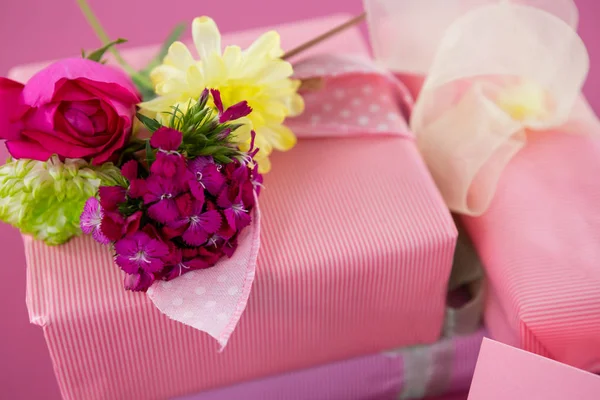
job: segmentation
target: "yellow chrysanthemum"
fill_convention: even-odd
[[[219,89],[225,109],[245,99],[254,111],[245,120],[246,126],[235,131],[242,149],[247,148],[250,138],[249,132],[252,128],[256,133],[256,144],[260,151],[256,158],[261,172],[267,172],[270,168],[268,156],[274,149],[282,151],[291,149],[296,144],[296,139],[292,131],[283,125],[285,118],[299,115],[303,110],[304,106],[302,98],[297,92],[300,82],[290,79],[293,72],[291,64],[281,59],[282,53],[278,32],[271,31],[264,34],[245,50],[237,46],[228,46],[221,52],[221,36],[217,26],[213,20],[207,17],[195,18],[192,24],[193,41],[201,61],[194,59],[187,47],[181,41],[172,44],[162,64],[152,71],[151,76],[158,97],[140,105],[143,109],[159,113],[170,110],[173,105],[184,106],[191,99],[197,99],[205,88]]]

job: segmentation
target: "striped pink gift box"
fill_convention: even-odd
[[[113,266],[111,253],[88,238],[76,239],[61,247],[51,247],[24,237],[28,265],[27,300],[31,322],[42,325],[64,399],[161,399],[177,396],[398,347],[435,342],[440,335],[444,314],[445,296],[456,238],[455,226],[410,137],[389,137],[304,139],[289,153],[274,155],[261,199],[262,219],[262,243],[253,291],[237,328],[223,353],[208,335],[163,316],[144,294],[123,291],[121,273]],[[291,47],[346,20],[347,15],[280,27],[284,49]],[[351,30],[317,47],[314,52],[334,51],[368,54],[358,30]],[[133,50],[125,55],[139,65],[154,54],[152,48]],[[258,31],[229,36],[226,41],[245,46],[258,35]],[[12,79],[26,80],[39,66],[13,69]],[[197,287],[196,295],[210,296],[210,289]]]
[[[589,371],[600,372],[600,186],[600,122],[583,98],[575,108],[576,122],[583,135],[554,132],[543,135],[531,135],[524,149],[519,152],[504,170],[493,201],[488,211],[482,217],[462,219],[484,264],[490,287],[485,313],[486,322],[493,338]]]
[[[583,369],[600,372],[600,121],[579,93],[588,69],[588,55],[576,34],[578,10],[574,1],[545,0],[446,2],[418,0],[365,0],[369,10],[373,45],[380,62],[396,72],[405,75],[403,80],[415,95],[425,85],[417,100],[415,125],[424,155],[450,205],[457,211],[482,216],[461,218],[484,265],[489,282],[485,320],[491,336],[502,341]],[[539,88],[544,117],[513,117],[495,103],[492,86],[480,86],[482,97],[471,102],[473,91],[463,98],[464,88],[491,77],[501,80],[515,78]],[[514,96],[529,108],[531,92]],[[472,205],[492,199],[490,206],[467,210]],[[442,112],[436,106],[444,104],[450,106]],[[457,98],[448,102],[449,93],[455,93]],[[502,119],[512,127],[504,130]],[[477,35],[485,24],[485,35]],[[500,177],[496,187],[494,174]]]
[[[443,339],[431,345],[412,347],[334,363],[305,370],[284,374],[203,393],[179,398],[176,400],[223,400],[238,399],[251,400],[274,399],[297,400],[388,400],[419,399],[429,396],[463,393],[468,391],[474,372],[481,344],[485,333],[482,328],[472,334]]]

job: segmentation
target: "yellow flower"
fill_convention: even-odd
[[[200,60],[195,60],[186,46],[179,41],[172,44],[162,64],[152,71],[151,76],[158,97],[140,106],[147,111],[160,113],[171,110],[174,105],[184,106],[191,99],[197,100],[204,88],[219,89],[225,109],[245,99],[254,111],[245,119],[246,125],[235,132],[240,143],[240,148],[246,150],[250,140],[250,129],[256,132],[256,145],[260,150],[256,157],[261,172],[268,172],[270,165],[268,158],[273,149],[283,151],[291,149],[296,144],[296,139],[292,131],[283,125],[285,118],[299,115],[303,111],[304,105],[302,98],[297,92],[300,85],[299,81],[289,79],[293,73],[291,64],[281,59],[283,53],[278,33],[274,31],[267,32],[257,39],[251,46],[244,50],[237,46],[228,46],[221,52],[221,35],[214,21],[207,17],[194,18],[192,25],[193,40]]]

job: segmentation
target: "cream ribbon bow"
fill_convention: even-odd
[[[589,69],[589,58],[584,44],[575,31],[577,23],[577,9],[572,0],[456,0],[442,1],[404,0],[395,4],[385,0],[365,0],[367,11],[370,15],[371,33],[376,58],[392,71],[427,75],[412,114],[411,125],[424,158],[447,204],[452,211],[469,215],[480,215],[488,208],[503,170],[512,157],[523,147],[530,132],[549,132],[555,129],[568,130],[572,109],[578,99]],[[392,46],[398,35],[402,35],[398,46]]]

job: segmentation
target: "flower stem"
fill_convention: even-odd
[[[326,32],[308,41],[285,53],[281,58],[285,60],[293,57],[318,44],[324,41],[329,38],[334,36],[358,24],[367,18],[367,13],[363,11],[363,13],[338,26],[337,26]]]
[[[96,35],[100,40],[103,45],[110,43],[110,38],[93,12],[87,0],[76,0],[79,7],[91,28],[92,28]],[[153,85],[149,79],[141,74],[128,64],[115,47],[111,46],[108,50],[112,53],[119,65],[138,82],[150,89],[153,89]]]

